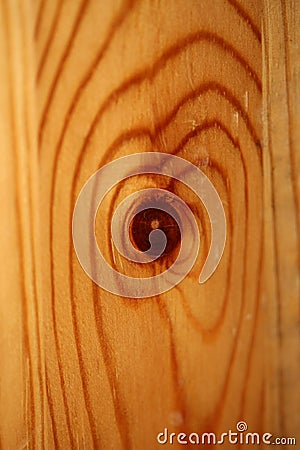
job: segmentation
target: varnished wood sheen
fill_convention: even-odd
[[[170,432],[226,432],[243,419],[250,431],[300,439],[299,226],[300,113],[299,74],[299,2],[291,0],[177,0],[173,1],[101,0],[2,0],[0,4],[1,150],[0,155],[1,248],[2,252],[0,338],[1,358],[0,381],[0,449],[159,449],[156,437],[166,426]],[[110,221],[117,206],[127,195],[149,186],[172,190],[190,206],[201,232],[201,249],[192,271],[178,286],[157,297],[137,300],[113,296],[93,283],[81,268],[73,247],[71,229],[73,209],[80,190],[89,177],[104,164],[127,154],[152,151],[165,152],[183,157],[199,167],[214,184],[224,205],[227,223],[227,240],[224,255],[216,272],[204,285],[197,282],[209,248],[211,235],[207,212],[197,197],[181,183],[162,176],[136,176],[119,183],[105,199],[96,219],[96,234],[101,250],[114,269],[131,276],[151,276],[165,269],[178,242],[170,246],[165,258],[146,267],[129,262],[117,253],[110,236]]]

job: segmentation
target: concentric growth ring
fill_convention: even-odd
[[[135,278],[119,273],[107,263],[97,245],[95,234],[95,223],[97,211],[106,194],[119,182],[135,175],[148,174],[164,175],[175,179],[183,183],[193,190],[203,203],[207,211],[211,225],[211,243],[208,255],[199,277],[199,283],[204,283],[214,272],[223,254],[226,237],[226,220],[222,203],[213,185],[200,169],[188,161],[176,156],[164,153],[150,152],[143,152],[129,155],[118,159],[106,165],[93,174],[81,190],[74,208],[72,229],[74,246],[79,261],[88,276],[98,285],[107,291],[120,296],[134,298],[143,298],[158,295],[169,290],[183,280],[194,265],[199,249],[200,239],[198,227],[194,215],[185,202],[173,193],[160,189],[142,189],[129,196],[119,205],[114,214],[111,225],[112,239],[118,251],[128,260],[140,263],[148,263],[153,261],[163,254],[167,244],[166,236],[161,229],[154,229],[149,235],[150,249],[143,252],[135,248],[129,238],[129,226],[135,215],[146,209],[155,208],[166,212],[175,220],[180,230],[181,242],[179,253],[176,259],[168,269],[158,275],[147,278]],[[141,200],[146,197],[147,202],[139,201],[140,207],[130,210],[129,205],[137,199]],[[163,202],[148,200],[156,194],[156,198],[165,197]],[[122,223],[122,234],[118,229]]]

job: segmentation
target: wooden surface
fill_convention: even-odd
[[[0,155],[1,252],[0,381],[0,449],[159,449],[156,437],[166,426],[170,432],[225,432],[241,420],[247,422],[249,430],[300,439],[299,216],[300,115],[299,66],[300,3],[296,1],[260,0],[93,1],[1,0],[0,5],[1,150]],[[190,204],[202,235],[200,254],[188,278],[168,293],[142,301],[117,297],[98,288],[84,273],[72,248],[71,223],[74,204],[84,182],[103,164],[127,154],[145,151],[158,151],[176,154],[196,164],[213,182],[224,204],[228,226],[226,248],[219,267],[208,282],[199,286],[198,277],[210,244],[210,226],[204,207],[188,190],[161,177],[140,177],[124,183],[111,193],[97,218],[97,238],[111,264],[131,275],[142,273],[115,254],[109,235],[109,223],[113,210],[126,195],[148,186],[169,188]]]

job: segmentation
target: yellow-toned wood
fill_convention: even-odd
[[[2,265],[1,270],[1,380],[0,426],[1,449],[40,448],[159,449],[156,436],[160,432],[226,432],[245,420],[249,431],[299,438],[299,374],[299,163],[299,7],[298,2],[214,0],[141,1],[1,1],[1,163],[0,168]],[[98,213],[96,229],[99,244],[111,266],[132,276],[149,275],[148,269],[133,264],[118,255],[110,239],[110,221],[115,208],[129,194],[149,186],[170,189],[190,205],[201,233],[201,249],[191,273],[175,288],[154,298],[136,300],[113,296],[94,284],[82,270],[73,248],[71,226],[74,204],[82,186],[99,167],[126,154],[155,151],[177,154],[198,166],[214,184],[226,209],[227,239],[224,255],[214,275],[204,284],[198,285],[198,277],[208,251],[211,237],[208,216],[201,202],[188,189],[161,176],[139,176],[122,183],[111,192]],[[152,264],[151,271],[160,272],[166,260]]]
[[[46,424],[43,419],[47,407],[44,398],[44,347],[42,343],[43,324],[42,319],[43,300],[41,283],[40,214],[38,199],[39,177],[36,129],[36,113],[35,108],[36,92],[34,79],[35,75],[35,60],[32,29],[34,21],[34,11],[29,2],[10,2],[1,2],[0,8],[1,32],[0,44],[1,84],[0,88],[1,104],[1,150],[0,155],[1,251],[2,258],[0,276],[1,295],[0,336],[1,361],[0,380],[0,445],[2,449],[41,448]]]

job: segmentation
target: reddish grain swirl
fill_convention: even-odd
[[[236,2],[222,2],[215,8],[216,18],[205,21],[201,14],[206,10],[207,18],[213,16],[204,1],[199,6],[199,14],[193,3],[179,3],[170,9],[169,14],[193,14],[198,18],[173,27],[173,36],[169,37],[155,23],[155,17],[164,14],[164,7],[146,6],[138,2],[126,2],[113,6],[103,30],[99,34],[99,46],[90,51],[79,76],[73,76],[72,88],[68,89],[63,100],[63,87],[89,38],[86,29],[97,26],[96,8],[93,2],[83,1],[70,9],[70,19],[57,56],[51,49],[53,38],[64,18],[58,4],[48,25],[40,53],[38,76],[42,94],[41,99],[39,139],[40,161],[51,161],[51,183],[47,185],[46,194],[50,204],[48,223],[50,262],[51,307],[49,311],[52,337],[48,341],[54,343],[53,353],[57,366],[47,363],[48,383],[47,394],[51,417],[54,440],[59,447],[62,429],[67,429],[69,445],[76,446],[76,437],[72,395],[66,384],[72,372],[80,378],[81,395],[94,449],[105,445],[107,437],[103,430],[92,386],[97,378],[94,365],[96,360],[102,361],[105,377],[109,386],[117,433],[116,446],[131,447],[134,437],[146,445],[149,433],[144,438],[137,432],[132,418],[138,403],[130,404],[128,391],[134,396],[138,394],[124,377],[115,375],[127,353],[120,339],[113,334],[108,322],[115,313],[125,328],[127,323],[126,314],[134,314],[136,323],[147,322],[147,310],[153,315],[168,339],[164,354],[170,358],[170,366],[166,366],[169,397],[174,409],[180,411],[181,427],[188,431],[195,423],[216,429],[226,420],[227,410],[226,398],[233,395],[233,380],[237,377],[238,339],[244,339],[246,348],[237,413],[241,415],[247,406],[243,399],[249,374],[259,309],[262,243],[262,223],[261,219],[262,189],[259,175],[262,169],[261,150],[260,110],[262,85],[260,72],[261,40],[256,12],[248,12]],[[115,312],[107,310],[108,299],[99,288],[80,277],[70,237],[72,213],[76,197],[85,180],[104,163],[140,149],[144,151],[163,151],[181,156],[197,164],[216,182],[225,203],[230,237],[222,274],[200,294],[212,299],[217,296],[214,313],[208,321],[203,316],[205,307],[198,308],[189,293],[195,278],[193,272],[186,285],[179,285],[175,297],[179,300],[174,307],[166,294],[138,306],[129,300],[121,300]],[[222,377],[218,381],[212,409],[205,417],[197,415],[193,398],[201,395],[188,384],[184,387],[181,380],[188,367],[179,355],[182,345],[174,318],[175,311],[183,315],[182,323],[202,339],[207,349],[220,339],[226,341],[229,328],[234,330],[234,338],[226,351]],[[57,262],[62,225],[68,229],[67,240],[68,277],[66,283],[59,278]],[[71,367],[67,367],[59,311],[65,311],[71,341],[74,345]],[[88,336],[83,324],[88,320],[97,338],[95,355],[89,355],[83,344]],[[203,230],[207,230],[207,218],[199,206],[195,206],[195,212]],[[65,425],[58,424],[56,411],[60,402],[64,407]],[[136,28],[144,53],[140,60],[133,38]],[[92,308],[85,311],[80,306],[87,288]],[[114,261],[114,250],[109,240],[106,249],[112,265],[121,263]],[[225,29],[220,21],[223,14],[232,25],[230,30],[241,29],[241,33]],[[244,314],[252,314],[251,328],[245,332]],[[124,62],[124,74],[113,67],[118,64],[119,52]],[[51,77],[45,77],[47,63],[55,61]],[[56,372],[60,381],[54,392],[50,381]],[[112,204],[121,200],[121,190],[113,193]],[[199,361],[200,356],[194,346],[189,357]],[[151,38],[156,25],[161,44]],[[113,211],[108,208],[105,215],[106,224],[110,222]],[[154,376],[146,392],[157,384]],[[43,7],[42,3],[37,20],[42,21]],[[234,310],[238,312],[235,320],[229,319]],[[147,369],[141,362],[140,370],[143,375]],[[250,247],[250,240],[256,235],[255,245]],[[159,416],[162,422],[165,413],[163,407]],[[169,189],[181,189],[170,182]],[[68,213],[60,222],[63,209]],[[39,40],[41,31],[37,24],[37,35]],[[207,353],[208,366],[213,364]],[[99,101],[93,101],[98,91]],[[82,111],[87,111],[82,123]],[[136,186],[122,186],[134,190]],[[241,210],[238,219],[237,204]],[[61,112],[57,109],[62,101]]]

